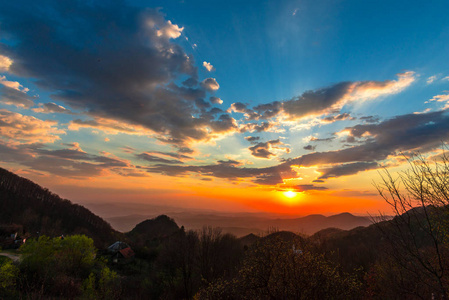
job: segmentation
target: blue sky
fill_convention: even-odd
[[[112,189],[116,200],[132,194],[127,201],[166,203],[178,205],[220,207],[225,209],[285,211],[285,205],[298,211],[353,210],[358,212],[382,208],[371,186],[372,179],[383,166],[400,171],[404,166],[399,154],[421,152],[430,157],[440,154],[441,141],[447,141],[449,91],[449,36],[448,1],[385,1],[116,1],[110,2],[54,1],[7,3],[0,13],[0,165],[32,179],[78,201],[84,201],[73,192],[78,189]],[[290,189],[301,195],[296,202],[283,202],[277,195]]]

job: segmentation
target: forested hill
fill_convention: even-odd
[[[80,205],[74,204],[70,201],[62,198],[48,190],[25,178],[19,176],[0,167],[0,230],[14,224],[21,228],[23,232],[35,235],[37,232],[51,236],[57,236],[63,234],[84,234],[94,239],[95,243],[99,246],[104,246],[113,241],[114,237],[117,233],[110,225],[100,217],[94,214],[86,208]]]

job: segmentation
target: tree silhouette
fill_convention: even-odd
[[[396,277],[402,291],[418,297],[448,299],[449,282],[448,278],[449,264],[448,222],[449,206],[449,159],[445,151],[432,160],[430,160],[419,154],[408,159],[409,166],[407,170],[398,173],[396,177],[386,170],[381,174],[382,178],[381,182],[375,185],[379,193],[390,206],[394,213],[394,218],[388,223],[378,223],[378,228],[388,243],[390,257],[387,262],[395,265],[391,270],[397,269],[401,274]],[[395,276],[390,276],[389,282]]]

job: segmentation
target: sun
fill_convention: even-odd
[[[292,198],[296,196],[298,194],[295,192],[290,190],[288,191],[283,192],[284,196],[289,197],[287,198]]]

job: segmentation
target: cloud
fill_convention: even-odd
[[[0,55],[0,72],[8,72],[10,67],[11,66],[13,62],[9,57],[2,55]]]
[[[318,169],[318,173],[319,172],[323,174],[317,178],[319,179],[327,179],[333,177],[338,177],[342,176],[355,174],[359,172],[377,168],[379,167],[378,163],[374,162],[356,162],[352,163],[337,165],[327,168]]]
[[[148,153],[142,152],[144,153],[137,154],[136,157],[137,157],[148,162],[154,163],[173,164],[182,164],[183,162],[179,160],[167,159],[160,157]]]
[[[25,93],[29,91],[29,89],[22,86],[19,82],[15,81],[8,81],[5,76],[0,76],[0,84],[1,84],[5,86],[16,90]]]
[[[160,29],[156,31],[158,37],[165,37],[169,39],[174,39],[178,38],[181,34],[184,28],[174,24],[169,20],[160,28]],[[154,23],[152,19],[149,23],[150,25]]]
[[[57,121],[44,121],[31,116],[27,116],[17,113],[9,111],[4,109],[0,109],[0,136],[4,139],[8,140],[14,143],[52,143],[61,138],[58,136],[66,132],[57,128]]]
[[[245,141],[246,140],[252,143],[257,143],[258,140],[260,140],[260,137],[259,137],[247,136],[249,137],[245,137]]]
[[[380,120],[380,118],[376,116],[363,116],[359,118],[361,120],[367,123],[378,123]]]
[[[159,173],[170,176],[180,176],[187,175],[190,173],[200,174],[202,176],[208,176],[232,180],[232,181],[244,179],[251,179],[253,182],[264,185],[274,185],[283,183],[283,178],[289,178],[297,174],[288,167],[282,166],[262,168],[250,168],[240,167],[241,163],[236,161],[219,161],[215,164],[196,166],[170,165],[161,164],[145,168],[149,173]]]
[[[312,136],[309,141],[312,142],[329,142],[335,139],[335,137],[323,138],[317,138]]]
[[[146,129],[142,126],[135,125],[122,122],[113,119],[99,118],[88,120],[75,119],[69,122],[68,129],[70,130],[77,131],[82,128],[89,128],[98,129],[103,131],[109,134],[113,134],[124,133],[132,135],[150,135],[152,132]]]
[[[415,81],[415,73],[408,70],[408,72],[397,74],[399,80],[373,81],[343,82],[324,88],[312,91],[305,91],[302,95],[287,101],[283,102],[283,111],[289,119],[295,119],[313,115],[319,115],[340,110],[346,104],[353,102],[362,102],[368,100],[401,92]]]
[[[206,79],[205,79],[201,82],[201,86],[207,90],[211,91],[215,91],[219,89],[219,85],[215,78],[208,78]]]
[[[267,142],[260,142],[251,147],[249,147],[251,154],[255,157],[268,159],[274,156],[277,156],[279,152],[289,153],[290,151],[291,150],[287,147],[282,147],[283,143],[278,139],[274,140],[271,140]]]
[[[217,97],[211,96],[209,99],[212,104],[222,104],[223,102],[223,100]]]
[[[289,119],[296,119],[311,115],[318,115],[332,111],[341,108],[353,87],[353,83],[347,82],[339,83],[330,87],[320,89],[313,91],[306,91],[300,96],[282,103],[284,112]]]
[[[304,150],[313,151],[315,151],[316,147],[317,146],[307,145],[303,147]]]
[[[119,148],[124,152],[127,153],[133,153],[137,150],[132,147],[128,146],[124,146],[124,147]]]
[[[314,190],[326,190],[329,188],[322,186],[316,186],[312,184],[302,184],[304,185],[299,185],[295,186],[296,190],[299,192]]]
[[[25,108],[29,108],[34,105],[33,97],[28,96],[25,92],[6,86],[0,86],[0,102],[1,102],[8,105],[13,105],[19,107]]]
[[[257,184],[272,185],[283,184],[285,179],[299,178],[296,171],[303,167],[317,167],[322,174],[312,181],[322,183],[326,179],[352,175],[364,171],[378,168],[385,159],[396,156],[403,152],[421,151],[423,153],[441,147],[441,141],[449,138],[449,117],[445,111],[418,114],[408,114],[395,117],[377,124],[363,124],[346,128],[349,135],[357,138],[369,132],[370,138],[358,145],[343,149],[324,152],[316,152],[285,160],[276,166],[261,168],[248,168],[237,165],[229,165],[220,163],[200,166],[187,166],[160,164],[145,168],[149,172],[160,173],[171,176],[181,176],[195,173],[207,176],[237,180],[247,179]],[[276,146],[278,142],[275,140],[264,143],[257,143],[252,151],[261,157],[269,157],[272,144]]]
[[[332,116],[329,116],[322,119],[323,122],[326,123],[333,123],[337,121],[348,120],[355,120],[354,116],[353,118],[349,113],[343,113]]]
[[[446,81],[449,81],[449,76],[445,76],[445,77],[440,80]]]
[[[415,80],[415,73],[410,71],[403,73],[397,74],[398,80],[374,81],[340,82],[331,86],[305,92],[299,96],[293,98],[282,102],[276,101],[269,103],[258,105],[251,109],[246,104],[239,102],[233,103],[227,112],[244,113],[247,120],[252,120],[267,119],[282,116],[291,121],[313,116],[339,112],[344,105],[355,102],[360,103],[364,101],[398,93],[412,84]],[[321,122],[331,122],[348,119],[354,119],[347,113],[342,113],[332,117],[324,118]]]
[[[0,140],[0,154],[3,162],[9,162],[18,163],[33,170],[45,172],[54,175],[78,179],[86,179],[93,177],[104,175],[111,172],[123,176],[137,176],[141,177],[148,176],[148,173],[143,170],[138,169],[127,161],[114,157],[110,154],[103,152],[102,155],[96,155],[90,154],[82,150],[78,143],[61,144],[70,148],[54,149],[46,149],[44,145],[38,143],[30,144],[17,144],[15,145],[7,144]]]
[[[183,28],[165,19],[159,11],[134,7],[121,1],[88,3],[80,1],[74,4],[66,2],[59,3],[27,1],[17,4],[10,1],[3,6],[0,15],[2,22],[2,32],[16,42],[8,46],[6,55],[14,62],[8,70],[17,77],[32,78],[37,87],[50,92],[52,100],[65,108],[87,112],[90,119],[81,118],[71,123],[71,129],[90,126],[128,133],[145,135],[149,134],[158,135],[160,140],[182,148],[189,148],[192,143],[209,140],[220,136],[213,128],[221,129],[222,121],[203,115],[206,92],[218,90],[219,86],[214,78],[199,80],[194,58],[186,53],[182,47],[172,40],[181,35]],[[19,98],[16,92],[16,98],[2,96],[2,101],[30,107],[32,99],[24,94]],[[174,84],[184,79],[182,87]],[[48,32],[47,28],[59,28]]]
[[[446,94],[435,95],[432,99],[425,103],[432,102],[445,102],[446,104],[443,109],[445,109],[449,107],[449,92],[445,91],[448,93]]]
[[[144,153],[157,155],[160,156],[164,156],[172,158],[174,158],[178,159],[182,161],[183,160],[189,160],[194,159],[190,156],[188,156],[183,154],[171,152],[154,151],[148,152],[148,151]]]
[[[203,63],[203,67],[209,72],[215,71],[216,70],[213,65],[208,62],[204,61]]]
[[[311,153],[292,159],[286,161],[285,164],[303,166],[309,167],[330,164],[367,163],[369,164],[356,164],[343,166],[341,170],[345,170],[345,175],[349,175],[348,170],[357,171],[357,167],[374,167],[374,163],[382,161],[391,156],[397,155],[401,152],[419,151],[426,152],[441,146],[441,142],[449,137],[449,118],[444,111],[419,114],[408,114],[395,117],[377,124],[364,124],[346,128],[349,136],[359,138],[368,134],[370,138],[366,140],[363,144],[344,149],[332,151]],[[334,173],[338,175],[343,173]]]
[[[411,71],[406,72],[397,74],[398,80],[374,81],[365,81],[355,82],[351,88],[348,97],[348,101],[361,101],[373,99],[394,94],[401,92],[412,84],[416,80],[416,76],[415,72]]]
[[[273,122],[262,122],[260,123],[247,123],[243,125],[240,127],[240,131],[241,133],[246,132],[255,132],[253,131],[259,132],[263,132],[276,131],[277,127],[277,124]]]
[[[57,113],[74,114],[72,111],[62,106],[55,103],[40,103],[38,108],[34,108],[32,109],[34,112],[47,114],[52,113]]]
[[[437,78],[437,76],[435,75],[428,77],[426,81],[427,83],[428,84],[432,84]]]

